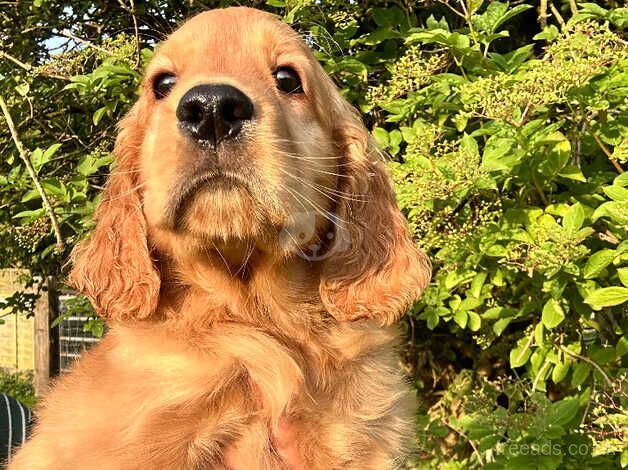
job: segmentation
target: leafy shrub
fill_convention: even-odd
[[[587,432],[594,423],[588,409],[595,394],[613,392],[619,410],[627,396],[617,393],[626,380],[621,361],[627,350],[628,252],[628,180],[620,165],[626,141],[626,71],[628,47],[616,28],[626,15],[618,15],[614,25],[592,14],[575,16],[560,32],[553,26],[536,35],[533,44],[517,44],[506,53],[493,52],[491,43],[509,34],[500,26],[526,9],[527,4],[511,8],[506,3],[490,2],[480,14],[481,1],[463,7],[464,26],[453,29],[446,18],[428,17],[424,26],[408,31],[405,52],[389,68],[388,81],[373,88],[367,104],[381,112],[374,135],[397,159],[392,165],[401,205],[420,244],[431,253],[436,269],[434,282],[414,310],[414,316],[437,334],[442,331],[475,345],[472,367],[477,371],[482,360],[499,364],[499,381],[466,379],[462,394],[455,378],[452,393],[459,394],[460,417],[450,409],[430,416],[473,446],[473,452],[463,466],[488,464],[496,468],[553,468],[586,463],[610,465],[627,443],[619,421],[625,424],[625,414],[606,435]],[[586,453],[569,454],[569,444],[580,442]],[[587,11],[610,16],[607,10],[586,6]],[[496,400],[505,393],[507,405]],[[422,420],[429,430],[432,419]]]
[[[418,451],[410,468],[606,468],[628,464],[626,429],[626,354],[628,350],[628,179],[623,169],[628,159],[626,104],[628,50],[623,30],[628,22],[628,11],[612,1],[589,3],[574,2],[426,1],[413,3],[270,0],[256,5],[274,12],[301,31],[345,96],[363,111],[376,139],[389,153],[399,201],[418,244],[429,253],[435,268],[433,282],[406,320],[405,367],[413,377],[420,403],[417,421]],[[100,21],[105,31],[94,33],[89,20],[94,11],[79,1],[70,8],[10,10],[34,24],[43,20],[62,28],[72,23],[75,35],[91,37],[92,44],[53,58],[41,46],[47,37],[20,36],[8,52],[37,66],[17,67],[0,59],[0,96],[6,96],[33,164],[58,217],[66,249],[56,251],[50,218],[1,125],[0,146],[8,157],[1,162],[0,205],[11,208],[0,215],[0,243],[8,248],[0,257],[0,265],[28,265],[36,273],[58,273],[70,247],[91,227],[91,214],[110,163],[115,123],[134,99],[142,65],[150,56],[148,49],[138,50],[136,44],[155,41],[158,16],[175,21],[204,6],[193,1],[180,4],[148,1],[138,7],[140,34],[134,37],[132,17],[110,8]],[[13,22],[1,19],[4,29],[16,31]],[[85,310],[87,305],[79,299],[74,308]],[[103,331],[97,320],[89,328]]]
[[[0,391],[18,400],[27,406],[32,408],[36,404],[36,399],[34,390],[32,373],[28,372],[12,372],[0,369]]]

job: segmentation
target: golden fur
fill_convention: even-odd
[[[80,359],[72,372],[60,378],[40,406],[34,435],[15,457],[9,469],[230,469],[359,470],[397,468],[413,434],[412,404],[393,349],[397,332],[393,324],[422,292],[430,278],[429,262],[408,237],[405,220],[397,208],[385,166],[356,112],[344,99],[296,33],[269,14],[245,7],[206,12],[193,18],[161,45],[146,72],[139,100],[121,123],[115,150],[116,166],[95,216],[97,224],[92,236],[75,250],[71,282],[89,297],[98,313],[107,319],[110,329],[103,341]],[[204,83],[227,83],[247,93],[255,105],[255,121],[233,143],[227,143],[210,157],[179,132],[174,111],[180,98],[190,87]],[[207,184],[196,189],[179,217],[173,217],[173,205],[186,182],[204,172],[208,161],[243,184],[228,189]],[[289,96],[276,89],[272,72],[284,64],[293,67],[302,78],[304,94]],[[157,102],[150,87],[155,76],[165,71],[176,73],[177,83],[168,97]]]

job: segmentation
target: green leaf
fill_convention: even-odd
[[[372,132],[373,135],[379,147],[383,148],[384,149],[388,147],[389,143],[389,136],[388,132],[384,129],[380,127],[375,127]]]
[[[25,193],[22,197],[20,201],[21,202],[26,202],[37,199],[41,198],[41,196],[39,192],[36,188],[33,188]]]
[[[587,363],[583,362],[579,362],[573,367],[572,371],[572,375],[571,384],[573,387],[577,387],[581,385],[586,380],[589,375],[591,371],[591,366]]]
[[[468,328],[470,331],[474,331],[474,332],[479,330],[481,326],[481,318],[476,312],[470,311],[468,313]]]
[[[460,148],[464,151],[471,156],[475,156],[479,155],[478,145],[475,139],[467,134],[464,133],[460,143]]]
[[[107,155],[97,158],[91,155],[87,155],[80,158],[77,166],[76,170],[80,175],[87,176],[93,175],[95,173],[102,167],[111,164],[113,161],[113,157],[111,154],[107,154]]]
[[[538,346],[544,345],[544,327],[542,322],[539,322],[536,326],[534,331],[534,335],[536,343]]]
[[[588,295],[585,299],[584,302],[590,305],[593,309],[598,310],[607,307],[618,305],[628,301],[628,287],[606,287],[595,290]]]
[[[608,11],[597,4],[593,3],[580,3],[579,8],[580,6],[580,12],[584,13],[588,13],[596,16],[605,17]]]
[[[39,148],[36,148],[30,155],[30,161],[36,173],[38,173],[40,168],[43,166],[42,159],[43,155],[43,151]]]
[[[30,155],[30,160],[36,173],[39,174],[40,169],[47,163],[50,161],[57,151],[61,146],[60,142],[53,144],[44,151],[37,147]]]
[[[539,165],[539,172],[549,179],[554,178],[566,165],[569,161],[571,154],[571,144],[561,133],[557,132],[551,135],[545,140],[561,139],[549,147],[548,151],[543,160]]]
[[[373,8],[373,18],[376,24],[380,27],[398,27],[404,21],[405,15],[403,11],[399,8],[395,6],[385,8]]]
[[[510,363],[511,368],[515,368],[520,367],[526,364],[530,357],[531,353],[530,348],[530,344],[526,343],[525,344],[517,347],[511,350],[509,355]]]
[[[526,45],[507,54],[489,53],[490,58],[499,68],[505,72],[512,73],[516,71],[530,56],[533,52],[533,45]]]
[[[559,325],[564,320],[565,316],[564,311],[562,307],[558,301],[554,299],[549,299],[545,304],[543,308],[542,315],[542,323],[546,328],[551,329]]]
[[[503,435],[499,434],[490,435],[480,438],[478,444],[478,451],[481,453],[485,452],[496,447],[503,438]]]
[[[558,176],[575,181],[586,182],[586,178],[582,172],[579,167],[572,165],[566,165],[558,174]]]
[[[562,225],[568,234],[572,235],[576,234],[583,224],[585,217],[584,209],[580,203],[576,203],[569,208],[565,214],[562,221]]]
[[[34,210],[28,210],[19,212],[11,217],[14,219],[24,219],[21,223],[29,223],[33,221],[38,219],[46,214],[44,208],[39,208]]]
[[[592,222],[598,221],[597,220],[602,217],[607,217],[619,224],[624,225],[628,225],[628,204],[616,201],[612,201],[601,204],[595,211],[591,217]]]
[[[46,193],[46,194],[53,195],[60,198],[64,198],[67,194],[67,190],[64,185],[59,179],[51,177],[46,179],[42,180],[41,184]]]
[[[470,287],[469,292],[474,298],[479,299],[481,294],[481,290],[485,283],[488,273],[486,270],[477,274],[473,279]]]
[[[459,418],[458,423],[468,434],[469,437],[473,439],[477,439],[494,434],[494,429],[490,422],[486,417],[479,413],[473,413],[464,415]]]
[[[469,5],[470,13],[473,13],[481,8],[484,2],[484,0],[469,0]]]
[[[558,37],[560,33],[558,29],[555,25],[550,25],[544,29],[541,33],[537,33],[533,38],[535,40],[544,40],[548,42],[552,42]]]
[[[443,30],[449,33],[449,26],[445,17],[443,16],[437,21],[433,15],[430,15],[426,21],[426,29],[431,30]]]
[[[619,358],[620,357],[628,353],[628,334],[624,334],[618,341],[615,348],[616,350],[616,354]]]
[[[617,185],[613,185],[604,187],[603,188],[604,193],[610,198],[615,201],[623,201],[628,202],[628,189],[622,187]]]
[[[421,316],[421,318],[425,319],[429,330],[432,330],[439,324],[440,318],[437,311],[433,308],[428,308]]]
[[[492,27],[494,32],[500,26],[510,19],[531,8],[533,8],[532,5],[527,5],[519,5],[509,10],[498,19],[496,23],[494,23]]]
[[[15,87],[15,90],[20,96],[25,97],[27,96],[30,90],[30,86],[28,82],[23,82],[21,83]]]
[[[625,268],[620,268],[617,270],[618,276],[622,284],[626,287],[628,287],[628,267],[623,267]]]
[[[625,172],[615,177],[613,181],[613,185],[616,185],[622,187],[627,187],[628,185],[628,172]]]
[[[513,319],[512,317],[508,318],[502,318],[496,321],[493,325],[493,330],[496,335],[496,336],[500,336]]]
[[[467,125],[469,118],[470,117],[466,114],[462,113],[457,113],[452,119],[452,121],[456,127],[457,132],[463,132],[465,129]]]
[[[608,12],[607,19],[618,28],[624,30],[628,25],[628,9],[624,8],[616,8]],[[626,453],[628,454],[628,450]]]
[[[466,328],[469,317],[468,312],[464,310],[460,310],[456,312],[455,313],[453,317],[454,321],[462,328]]]
[[[555,365],[552,371],[552,381],[557,384],[561,382],[567,375],[570,369],[570,364],[566,360]]]
[[[108,106],[104,106],[95,111],[92,118],[93,124],[97,126],[106,112],[108,111]]]
[[[565,426],[569,424],[574,419],[578,412],[580,407],[579,400],[573,396],[553,403],[550,406],[548,417],[549,422],[554,425]]]
[[[509,170],[519,161],[520,156],[512,152],[513,149],[516,145],[516,141],[511,138],[507,138],[492,136],[486,141],[482,157],[482,167],[489,171],[498,171]]]
[[[594,253],[587,261],[583,269],[583,275],[585,279],[593,279],[612,262],[616,255],[615,250],[607,249],[603,249],[599,251]]]

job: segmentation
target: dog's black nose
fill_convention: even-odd
[[[245,122],[252,119],[254,107],[249,97],[233,86],[220,84],[216,85],[201,85],[191,88],[181,99],[175,112],[181,128],[199,142],[207,142],[215,149],[223,140],[235,137],[240,131]]]

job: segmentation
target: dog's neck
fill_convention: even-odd
[[[273,258],[256,249],[245,251],[233,248],[221,249],[220,253],[209,251],[203,256],[164,264],[161,268],[163,282],[160,306],[161,314],[171,321],[179,322],[183,326],[203,330],[218,322],[238,322],[282,331],[293,337],[307,338],[329,320],[325,313],[318,291],[319,279],[318,265],[296,256],[289,256],[279,259]]]

